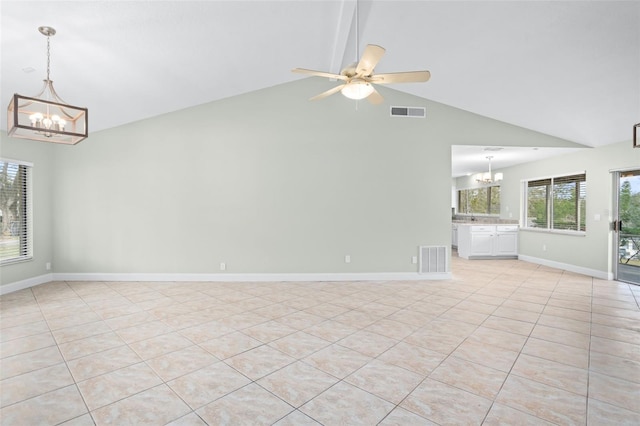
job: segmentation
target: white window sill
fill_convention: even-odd
[[[521,227],[520,230],[529,232],[540,233],[556,234],[572,236],[581,237],[586,237],[586,231],[581,231],[561,230],[551,229],[539,228]]]
[[[0,267],[6,266],[14,264],[26,262],[34,260],[32,256],[22,256],[15,258],[7,259],[0,261]]]

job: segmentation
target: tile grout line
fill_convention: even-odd
[[[591,377],[592,368],[591,361],[591,357],[592,331],[593,317],[594,295],[594,282],[591,278],[591,305],[589,329],[589,336],[588,359],[588,365],[587,378],[586,391],[585,424],[589,424],[589,393]]]
[[[73,381],[73,385],[76,391],[80,397],[83,403],[86,410],[86,413],[76,417],[80,417],[87,414],[89,414],[94,424],[96,423],[94,418],[90,411],[85,398],[78,386],[77,381],[75,377],[72,373],[67,360],[60,348],[60,345],[54,334],[50,327],[48,320],[47,325],[54,340],[57,349],[64,363],[68,373]],[[74,290],[70,287],[73,292],[77,294]],[[43,311],[43,315],[46,319],[46,316]],[[64,421],[68,421],[72,419],[67,419]],[[38,302],[39,308],[40,306],[40,302]],[[64,283],[68,286],[68,283]]]
[[[475,291],[466,296],[464,299],[460,299],[455,305],[448,306],[447,309],[440,313],[434,317],[432,317],[428,314],[422,313],[429,318],[427,323],[413,331],[412,333],[407,336],[405,336],[395,342],[395,344],[381,353],[373,357],[373,361],[377,359],[382,362],[385,362],[379,359],[380,356],[398,345],[399,343],[404,342],[407,337],[412,335],[416,333],[417,331],[422,329],[428,324],[434,320],[438,319],[442,319],[441,317],[448,312],[449,312],[457,306],[463,301],[467,300],[472,295],[477,293],[481,290],[490,286],[490,283],[485,283],[481,289],[475,288]],[[425,376],[420,382],[420,383],[413,388],[403,399],[404,400],[421,384],[428,378],[431,376],[434,371],[440,367],[443,363],[452,356],[453,352],[472,335],[485,323],[487,319],[494,315],[492,314],[486,314],[487,316],[481,323],[477,324],[478,323],[469,322],[466,324],[473,324],[475,327],[474,331],[471,332],[453,349],[439,362],[437,366],[432,369],[430,373]],[[591,373],[591,337],[593,337],[592,332],[592,327],[594,314],[593,310],[594,302],[594,295],[593,297],[595,285],[593,278],[590,283],[591,285],[591,297],[590,295],[591,305],[592,309],[591,309],[589,317],[590,317],[589,331],[589,335],[590,339],[589,338],[588,361],[588,372]],[[520,357],[524,348],[526,344],[532,336],[533,331],[534,331],[536,326],[539,325],[539,322],[544,312],[544,310],[539,313],[536,321],[526,337],[525,341],[521,347],[516,358],[511,366],[510,370],[507,374],[505,381],[512,373],[512,371],[515,364]],[[364,330],[375,334],[379,334],[377,332],[366,329],[374,324],[375,324],[384,319],[388,319],[394,313],[390,313],[383,317],[377,319],[371,324],[364,327],[360,325],[356,328],[358,329],[349,335],[351,335]],[[517,290],[517,289],[524,288],[527,280],[522,280],[516,289],[511,291],[510,295],[507,297],[503,297],[503,301],[501,303],[498,307],[503,306],[506,301],[510,300],[514,300],[518,301],[518,299],[512,299]],[[359,309],[371,303],[374,303],[384,297],[389,295],[389,293],[385,292],[385,296],[380,297],[382,298],[371,300],[368,300],[363,304],[357,307],[351,307],[348,312],[360,311]],[[557,281],[551,294],[544,306],[545,308],[550,306],[555,308],[555,305],[550,305],[549,302],[552,298],[553,294],[560,285],[560,281]],[[422,298],[423,301],[431,296],[439,297],[443,290],[442,288],[437,288],[434,292],[430,293]],[[53,339],[56,344],[57,350],[61,355],[60,346],[57,342],[57,339],[52,335],[52,331],[46,317],[43,316],[49,330],[49,334],[51,334]],[[504,381],[500,388],[493,399],[492,403],[485,415],[484,419],[486,419],[489,414],[490,413],[496,398],[500,391],[504,385]],[[170,327],[173,331],[168,331],[162,334],[165,334],[175,332],[181,335],[180,331],[190,327],[184,327],[177,329],[174,327]],[[205,349],[200,347],[199,343],[188,338],[187,338],[191,343],[190,347],[194,346],[203,349]],[[338,344],[337,342],[349,336],[346,336],[336,341],[330,341],[330,344],[323,348]],[[342,382],[348,384],[344,379],[350,375],[348,375],[341,379],[338,377],[338,381],[328,389],[334,386],[338,383]],[[323,316],[323,320],[320,324],[328,321],[340,315],[339,314],[329,318]],[[299,332],[306,332],[306,330],[312,326],[307,327],[302,329],[297,329],[289,335]],[[82,394],[77,388],[77,383],[75,379],[75,376],[71,375],[73,379],[77,389],[83,399],[86,408],[86,401],[84,401],[84,396]],[[394,408],[388,413],[387,413],[383,419],[389,416],[389,415],[394,409],[399,407],[402,402],[402,400],[399,404],[395,404]],[[292,364],[288,364],[287,366],[284,366],[267,374],[267,376],[276,372]],[[365,367],[368,364],[365,364],[349,374],[353,374]],[[568,310],[577,311],[583,311],[570,306],[569,308],[563,308]],[[234,328],[234,332],[238,332],[242,333],[247,328],[237,329]],[[260,379],[251,380],[250,384],[254,383],[262,388],[262,386],[256,381]],[[153,369],[147,362],[150,360],[144,359],[142,360],[152,371]],[[158,356],[163,356],[174,352],[182,350],[180,348],[175,350]],[[67,359],[63,355],[62,357],[63,361],[66,365],[69,371]],[[269,343],[280,339],[276,339],[269,342],[264,342],[261,346],[268,346]],[[395,313],[403,309],[407,309],[407,305],[404,308],[396,307]],[[365,389],[360,388],[355,385],[350,385],[357,387],[362,390],[372,395],[375,395]],[[244,312],[252,312],[261,308],[252,308]],[[309,308],[301,309],[295,308],[298,309],[296,312],[304,312]],[[296,361],[292,362],[297,362],[299,361],[304,362],[304,358],[297,358],[296,356]],[[276,302],[264,306],[274,306],[280,303]],[[187,301],[180,302],[175,299],[173,300],[178,304],[183,304]],[[94,310],[95,308],[93,306],[89,305],[93,313],[98,313]],[[164,379],[160,378],[162,383],[166,385],[168,383]],[[99,321],[106,323],[106,320],[101,318],[102,316],[98,314],[101,319]],[[273,320],[273,318],[270,318],[260,324]],[[323,349],[321,348],[312,353],[307,355],[308,356],[321,350]],[[273,395],[277,397],[278,396],[274,394],[267,389],[263,388]],[[124,342],[129,349],[134,350],[129,347],[129,343]],[[398,367],[406,370],[411,371],[402,366],[398,366]],[[225,361],[219,358],[217,362],[223,362]],[[321,392],[313,397],[314,398],[323,393]],[[164,322],[163,319],[158,318],[159,321]],[[109,327],[112,331],[117,332],[111,327]],[[78,297],[84,301],[83,296]],[[277,350],[279,349],[269,346],[273,349]],[[41,309],[40,304],[38,301],[39,309]],[[253,297],[259,297],[261,296],[253,295]],[[227,304],[235,302],[224,302]],[[200,309],[194,312],[197,312],[204,309]],[[313,335],[316,337],[322,338],[323,337]],[[551,340],[548,342],[556,343]],[[158,375],[157,374],[154,369],[154,374]],[[602,315],[610,315],[606,313]],[[419,415],[417,412],[413,414]],[[294,406],[294,411],[297,410]],[[195,410],[190,411],[195,413]],[[587,386],[587,393],[588,391],[588,384]],[[87,356],[93,355],[92,353]],[[456,319],[455,321],[461,321]],[[552,326],[548,327],[556,328]],[[287,336],[283,336],[282,339]],[[397,340],[394,337],[393,340]],[[145,392],[141,391],[137,393]],[[587,395],[587,401],[588,399],[588,393]],[[108,348],[104,351],[109,350]],[[466,322],[465,320],[461,322]],[[388,336],[380,335],[386,337]],[[190,374],[189,372],[185,374]],[[175,392],[172,390],[173,394]],[[173,298],[168,296],[166,297]],[[76,341],[74,340],[69,342]],[[180,398],[183,402],[182,398]],[[218,357],[213,356],[216,358]],[[475,394],[474,392],[471,393]],[[588,403],[587,408],[588,410]],[[356,294],[357,293],[351,293]],[[569,317],[566,318],[569,319]],[[249,294],[251,293],[246,293]],[[34,297],[35,299],[35,294]],[[64,299],[59,299],[62,300]],[[432,303],[434,302],[429,302]],[[413,305],[408,305],[411,306]],[[42,315],[42,310],[41,313]],[[149,311],[144,311],[147,312]],[[455,319],[450,319],[453,320]],[[247,349],[250,350],[252,349]],[[563,388],[558,388],[561,389]],[[127,398],[122,398],[125,399]],[[75,289],[74,290],[75,293]]]

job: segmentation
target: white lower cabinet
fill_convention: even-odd
[[[518,252],[518,236],[517,227],[512,227],[514,229],[500,230],[501,226],[497,226],[497,230],[496,234],[494,250],[496,256],[517,256]]]
[[[477,232],[470,232],[470,255],[477,256],[492,256],[494,249],[494,235],[495,234],[483,231]]]
[[[457,224],[453,224],[452,227],[452,247],[457,248],[458,242],[458,226]]]
[[[517,257],[518,237],[518,229],[517,225],[465,225],[458,225],[458,252],[459,256],[467,259],[471,258],[506,257]]]

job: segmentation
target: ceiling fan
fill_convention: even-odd
[[[292,72],[340,80],[344,83],[309,99],[311,100],[318,100],[327,97],[340,91],[345,96],[352,99],[366,99],[373,104],[379,104],[383,102],[383,98],[373,86],[373,84],[384,84],[418,82],[425,82],[429,80],[430,76],[430,71],[420,71],[400,72],[380,74],[374,74],[374,69],[384,54],[385,49],[377,45],[369,44],[365,49],[358,63],[354,63],[342,70],[340,74],[312,70],[300,68],[293,69]]]

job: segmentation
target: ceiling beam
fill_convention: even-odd
[[[341,5],[340,13],[336,30],[336,34],[334,40],[330,68],[330,72],[339,74],[343,66],[343,60],[345,56],[347,47],[350,46],[349,39],[355,16],[357,1],[351,0],[342,0]]]

